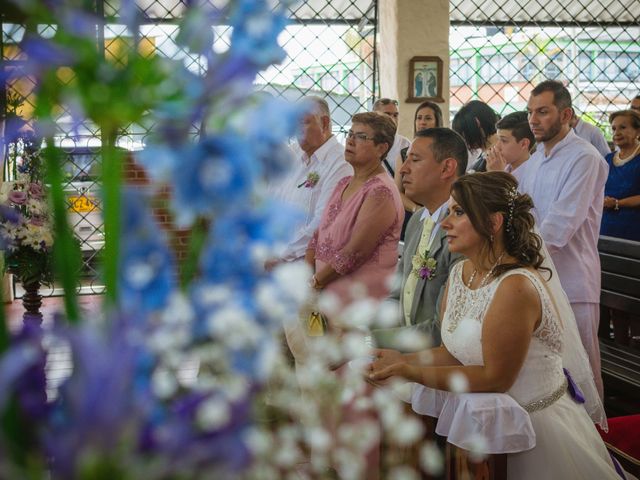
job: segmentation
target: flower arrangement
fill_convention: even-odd
[[[4,215],[0,222],[0,241],[5,251],[5,268],[16,276],[22,284],[37,282],[50,285],[53,279],[52,264],[53,232],[46,192],[42,180],[42,161],[38,139],[30,132],[21,135],[12,147],[15,151],[14,160],[17,174],[15,180],[2,183],[0,187],[0,207]]]
[[[437,266],[437,262],[434,257],[429,257],[429,251],[427,250],[422,254],[417,254],[412,257],[412,267],[413,265],[412,273],[420,278],[420,279],[427,280],[431,279],[435,274]]]
[[[301,183],[296,187],[299,188],[304,187],[307,188],[313,188],[318,182],[320,178],[319,174],[314,171],[309,173],[305,181]]]

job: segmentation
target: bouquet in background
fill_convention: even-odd
[[[5,252],[5,264],[7,270],[17,276],[22,284],[32,283],[37,281],[49,286],[52,281],[51,255],[53,244],[53,236],[46,191],[42,179],[42,164],[39,139],[29,132],[24,134],[11,146],[13,150],[17,177],[12,181],[3,182],[0,188],[0,206],[3,214],[0,220],[0,243]]]

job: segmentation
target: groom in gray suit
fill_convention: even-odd
[[[412,217],[407,226],[402,257],[399,262],[396,285],[391,294],[391,298],[399,302],[401,314],[401,325],[391,328],[373,330],[372,334],[378,347],[405,351],[414,349],[405,347],[405,338],[414,339],[419,331],[435,346],[440,344],[439,319],[439,308],[451,267],[461,256],[449,252],[445,232],[439,225],[446,215],[451,186],[456,179],[466,171],[468,153],[465,143],[460,135],[448,128],[432,128],[417,132],[407,154],[407,158],[400,171],[405,194],[413,201],[423,206]],[[416,345],[415,349],[425,348]]]

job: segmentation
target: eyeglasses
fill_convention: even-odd
[[[354,132],[351,130],[349,130],[346,135],[347,140],[349,140],[353,138],[357,141],[363,142],[369,140],[374,140],[375,138],[376,137],[371,137],[361,132]]]

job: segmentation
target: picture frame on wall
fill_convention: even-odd
[[[419,103],[426,100],[437,102],[444,102],[443,93],[443,62],[441,58],[433,56],[419,56],[411,58],[409,65],[409,74],[408,97],[406,102],[411,103]]]

